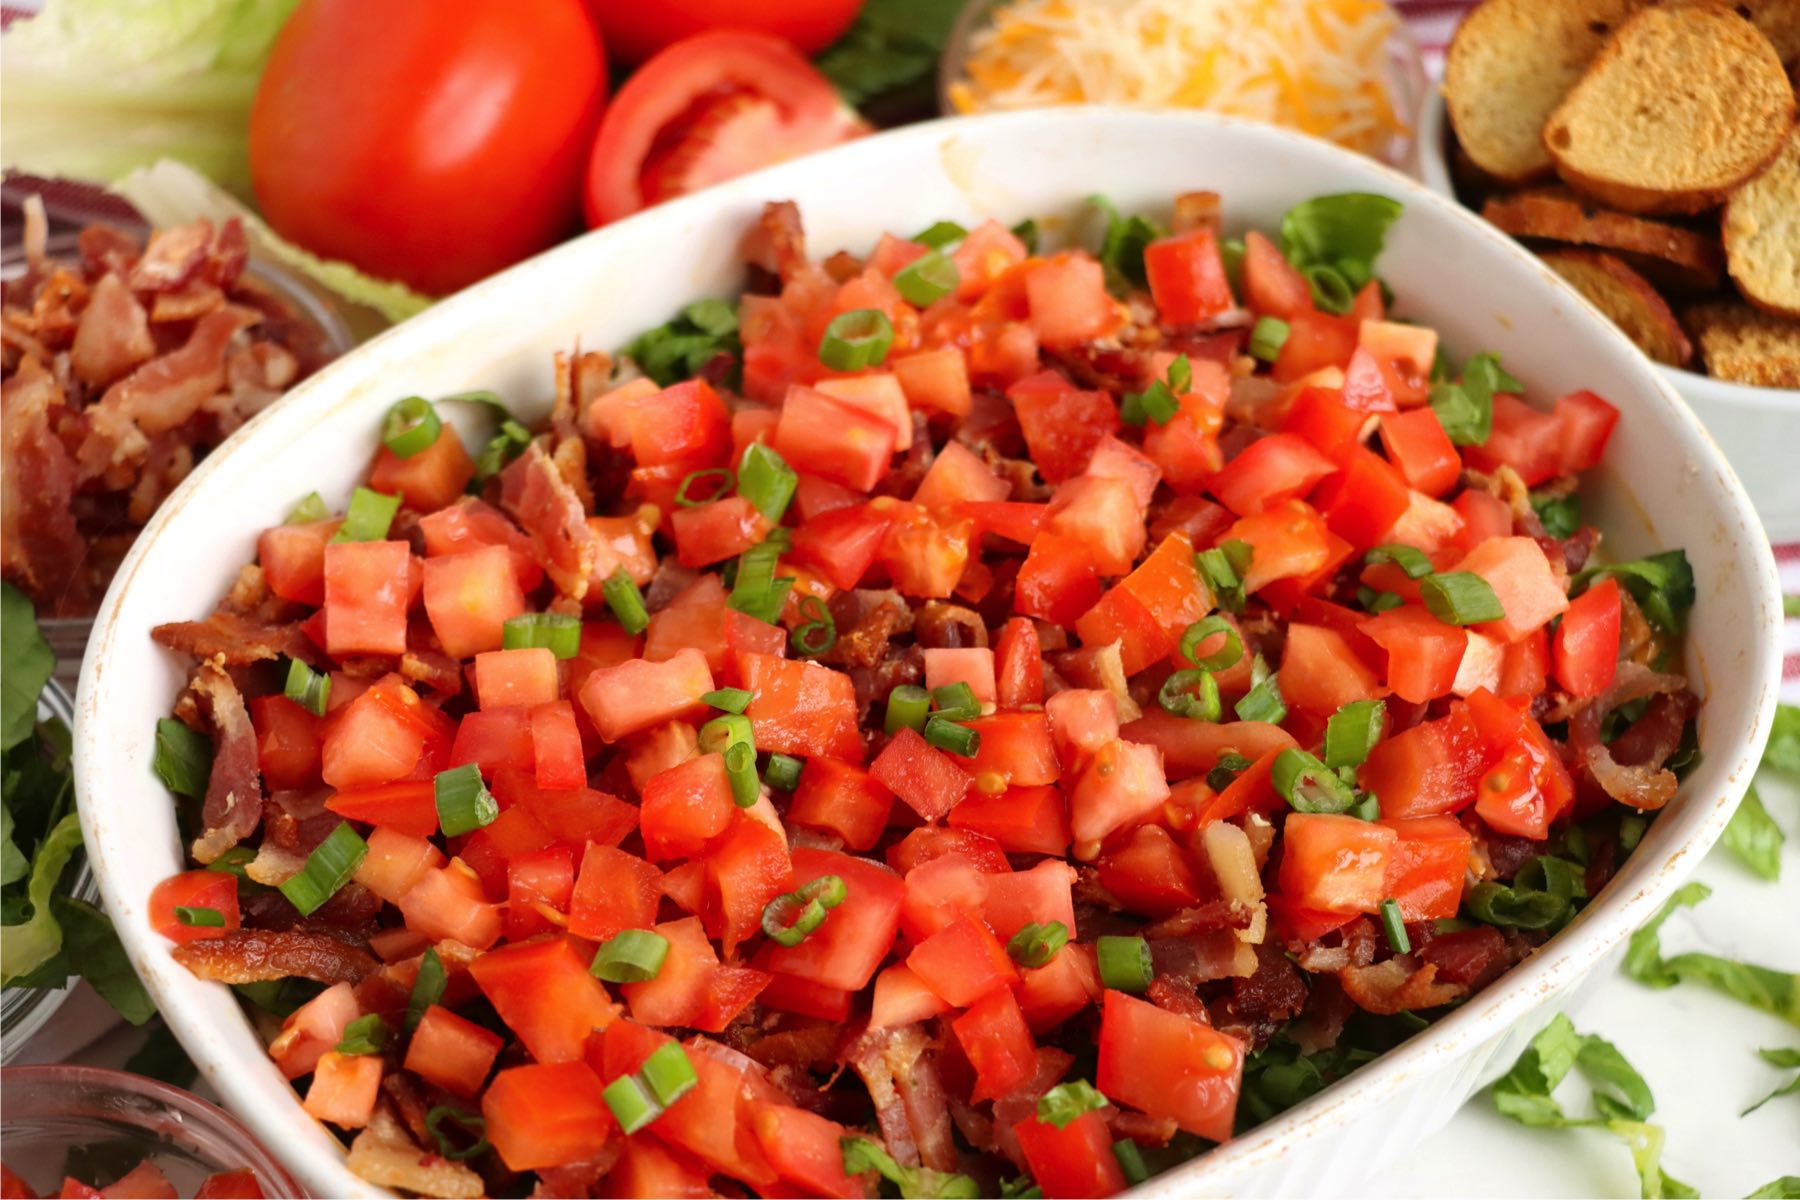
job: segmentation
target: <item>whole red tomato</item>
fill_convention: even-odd
[[[576,221],[585,158],[606,96],[603,49],[582,0],[426,0],[301,0],[275,45],[254,101],[250,124],[253,185],[263,212],[278,232],[321,256],[345,259],[365,271],[436,294],[452,291],[545,248],[569,232]]]
[[[587,0],[614,58],[625,63],[642,62],[664,46],[697,33],[718,29],[765,33],[788,41],[806,55],[817,53],[840,37],[855,18],[864,0]]]

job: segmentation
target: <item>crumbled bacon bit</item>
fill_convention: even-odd
[[[173,958],[201,978],[235,985],[298,977],[330,985],[339,982],[355,983],[379,967],[378,961],[367,952],[324,933],[295,930],[236,929],[218,937],[194,941],[173,948]]]

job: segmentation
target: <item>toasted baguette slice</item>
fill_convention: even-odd
[[[1484,0],[1463,20],[1449,47],[1445,67],[1444,93],[1452,125],[1470,160],[1499,181],[1517,184],[1551,175],[1553,163],[1541,137],[1545,121],[1599,51],[1610,33],[1649,0]]]
[[[1494,197],[1483,206],[1482,217],[1514,237],[1595,247],[1611,251],[1659,286],[1692,293],[1717,289],[1722,279],[1722,252],[1716,239],[1675,225],[1619,213],[1585,201],[1563,188],[1542,188]]]
[[[1708,373],[1714,377],[1753,386],[1800,390],[1800,320],[1769,314],[1737,301],[1722,301],[1693,307],[1684,313],[1686,324],[1698,341],[1700,354]]]
[[[1773,48],[1755,26],[1731,9],[1693,5],[1643,10],[1623,25],[1548,119],[1543,136],[1560,175],[1576,189],[1614,207],[1637,213],[1694,213],[1713,206],[1774,158],[1795,119],[1795,93]]]
[[[1750,303],[1779,314],[1800,318],[1800,128],[1790,135],[1782,151],[1764,171],[1732,193],[1724,213],[1723,232],[1730,274]]]
[[[1692,346],[1666,302],[1647,281],[1611,254],[1582,250],[1548,250],[1538,256],[1600,309],[1652,360],[1675,366],[1682,366],[1692,357]]]
[[[1800,63],[1800,0],[1664,0],[1665,4],[1688,3],[1733,9],[1750,20],[1767,38],[1784,64],[1791,68]]]

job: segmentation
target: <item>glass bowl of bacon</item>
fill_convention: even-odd
[[[288,1173],[233,1116],[199,1097],[159,1081],[120,1071],[77,1065],[11,1067],[0,1073],[0,1120],[3,1124],[4,1162],[0,1164],[0,1193],[10,1198],[39,1196],[133,1198],[189,1196],[209,1199],[305,1196]]]
[[[264,262],[252,262],[242,224],[204,221],[147,235],[100,223],[51,236],[38,205],[27,202],[20,242],[7,245],[0,271],[3,292],[4,492],[0,553],[5,578],[30,596],[59,663],[59,679],[72,691],[95,611],[118,565],[151,514],[204,456],[281,394],[354,343],[341,317],[299,278]]]

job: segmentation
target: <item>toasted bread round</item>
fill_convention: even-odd
[[[1613,255],[1587,250],[1548,250],[1538,255],[1542,260],[1590,300],[1653,360],[1675,366],[1684,365],[1692,356],[1692,346],[1666,302],[1646,280]]]
[[[1444,93],[1452,125],[1463,148],[1478,167],[1500,181],[1517,184],[1551,175],[1553,162],[1541,138],[1544,122],[1600,50],[1609,34],[1649,0],[1483,0],[1464,20],[1451,41],[1445,64]]]
[[[1764,312],[1738,301],[1722,301],[1699,305],[1685,311],[1684,320],[1698,342],[1700,354],[1708,373],[1714,377],[1753,386],[1800,390],[1800,321]]]
[[[1603,248],[1617,254],[1658,286],[1688,292],[1708,291],[1717,288],[1721,281],[1722,252],[1717,240],[1683,227],[1612,211],[1580,198],[1563,188],[1542,188],[1494,197],[1483,206],[1482,217],[1514,237]]]
[[[1623,25],[1548,119],[1542,135],[1559,174],[1576,189],[1611,206],[1635,213],[1693,213],[1712,207],[1771,160],[1779,150],[1795,118],[1795,94],[1774,48],[1755,26],[1731,9],[1691,5],[1643,10]]]
[[[1800,63],[1800,0],[1680,0],[1680,2],[1730,8],[1749,19],[1767,38],[1784,64],[1791,68]]]
[[[1800,317],[1800,129],[1795,129],[1774,161],[1758,175],[1732,193],[1727,203],[1722,226],[1730,274],[1747,300],[1759,307],[1791,317]]]

